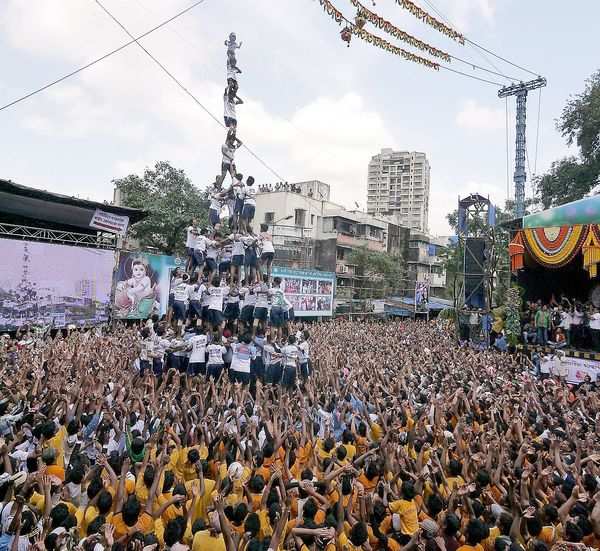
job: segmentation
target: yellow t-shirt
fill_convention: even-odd
[[[359,551],[363,546],[356,546],[351,543],[347,535],[343,531],[338,537],[338,543],[340,548],[345,551],[355,551],[355,550]]]
[[[411,536],[418,531],[419,528],[417,510],[414,500],[409,501],[402,499],[389,503],[390,512],[397,513],[400,517],[400,527],[402,534],[409,535]]]
[[[46,441],[42,449],[50,448],[54,448],[57,452],[56,461],[56,465],[64,468],[64,441],[67,436],[67,432],[65,427],[61,426],[55,435],[51,438]]]
[[[203,496],[199,496],[196,502],[195,509],[191,516],[192,522],[194,522],[199,519],[208,520],[207,508],[212,504],[212,494],[217,483],[211,479],[205,478],[204,481],[205,491]],[[193,487],[199,488],[201,480],[197,479],[192,481],[186,482],[185,486],[189,496],[190,495]],[[188,507],[191,506],[191,499],[188,503]]]
[[[220,534],[216,537],[211,536],[209,530],[202,530],[204,531],[199,531],[194,535],[192,544],[191,551],[226,551],[225,543],[222,534]]]
[[[357,452],[356,448],[357,447],[352,444],[344,444],[342,445],[346,448],[347,454],[346,459],[347,459],[351,462],[353,461],[355,457]]]

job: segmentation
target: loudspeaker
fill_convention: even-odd
[[[465,275],[464,296],[464,303],[470,308],[485,308],[486,304],[485,295],[485,264],[486,260],[485,239],[476,237],[470,237],[465,239],[464,271]]]

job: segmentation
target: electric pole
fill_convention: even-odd
[[[515,162],[514,182],[515,188],[515,217],[524,217],[525,207],[526,157],[526,104],[528,91],[547,86],[547,80],[541,76],[536,79],[528,82],[511,85],[503,88],[498,91],[498,98],[504,98],[510,96],[516,96],[516,117]]]

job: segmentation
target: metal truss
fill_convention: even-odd
[[[104,249],[116,250],[117,240],[115,235],[107,233],[88,234],[32,227],[28,226],[0,223],[0,237],[7,237],[13,239],[29,239],[35,241],[53,242],[58,243]]]

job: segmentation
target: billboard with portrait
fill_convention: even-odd
[[[174,269],[185,265],[185,260],[177,257],[164,255],[157,255],[140,252],[121,252],[115,278],[114,317],[118,319],[146,319],[155,313],[161,316],[167,313],[168,305],[168,298],[171,273]]]
[[[282,281],[281,286],[287,299],[293,304],[295,317],[324,316],[332,316],[335,281],[335,274],[331,272],[324,272],[313,270],[298,270],[279,267],[273,267],[271,275],[280,277]]]
[[[111,287],[115,253],[113,251],[30,241],[0,239],[0,331],[14,330],[24,325],[34,325],[62,327],[72,324],[78,326],[92,325],[106,322],[109,318]]]

